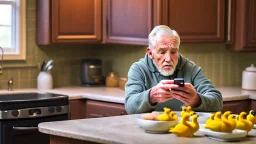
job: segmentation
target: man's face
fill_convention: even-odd
[[[156,45],[153,52],[150,50],[148,50],[148,52],[151,51],[151,55],[150,58],[154,60],[153,61],[158,70],[162,75],[167,76],[171,75],[173,74],[177,64],[178,60],[179,52],[178,50],[179,46],[175,38],[165,37],[161,37],[156,41]]]

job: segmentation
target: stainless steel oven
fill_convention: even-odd
[[[1,139],[0,144],[35,144],[33,143],[42,144],[50,144],[50,136],[39,132],[37,127],[39,123],[53,121],[68,120],[69,104],[68,96],[46,93],[48,94],[30,93],[25,94],[16,94],[0,95],[0,135]]]

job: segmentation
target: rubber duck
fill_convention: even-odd
[[[222,121],[221,116],[221,112],[216,112],[213,117],[214,117],[213,120],[207,121],[207,122],[204,127],[204,128],[209,129],[213,131],[220,132],[221,131]]]
[[[181,119],[180,123],[173,128],[170,128],[169,132],[173,133],[180,137],[188,137],[193,136],[193,131],[191,126],[188,121],[189,121],[190,115],[191,114],[185,113],[184,114]]]
[[[223,114],[219,111],[215,113],[214,120],[221,121],[222,121],[221,115]]]
[[[192,118],[192,122],[191,120],[190,124],[192,128],[192,132],[193,134],[198,131],[200,126],[199,127],[198,118],[199,116],[195,113],[193,113]]]
[[[169,114],[169,119],[172,120],[178,120],[178,117],[175,112],[171,111]]]
[[[214,120],[215,113],[211,113],[213,114],[210,114],[210,116],[208,120],[206,122],[207,125],[210,121]]]
[[[233,124],[233,122],[229,121],[228,117],[231,113],[231,111],[226,111],[223,115],[222,120],[221,131],[219,132],[223,132],[232,133],[232,132],[235,128]]]
[[[231,113],[228,117],[228,119],[232,124],[233,129],[237,128],[236,127],[236,116],[232,114]]]
[[[194,111],[193,111],[191,106],[184,106],[183,108],[182,106],[181,117],[182,117],[184,113],[189,113],[190,115],[194,113]]]
[[[164,107],[164,113],[157,116],[157,120],[162,121],[169,121],[170,119],[169,115],[171,110],[171,109]]]
[[[256,124],[256,116],[255,118],[256,112],[252,110],[251,110],[247,116],[246,119],[250,121],[254,124]]]
[[[247,113],[245,112],[241,112],[239,115],[239,117],[236,125],[236,129],[244,130],[248,132],[251,131],[254,125],[251,121],[244,119],[244,115],[245,117]]]

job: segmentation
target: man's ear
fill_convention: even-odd
[[[147,49],[147,53],[150,59],[153,59],[153,54],[150,48],[148,46]]]

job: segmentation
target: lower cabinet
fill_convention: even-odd
[[[86,113],[85,108],[86,100],[80,99],[78,100],[70,100],[69,102],[70,106],[69,115],[69,119],[82,119],[86,117],[85,111]]]
[[[107,102],[92,100],[78,99],[80,100],[71,100],[69,101],[70,105],[69,119],[77,119],[92,118],[107,117],[112,116],[127,115],[127,113],[125,109],[124,104],[117,103]],[[224,101],[223,104],[222,112],[229,111],[230,111],[235,114],[238,114],[243,111],[248,113],[251,109],[252,110],[256,111],[256,100],[251,100],[247,99],[249,100],[228,101]]]
[[[256,111],[256,100],[251,100],[251,104],[250,109]]]
[[[91,100],[87,100],[86,103],[86,118],[90,118],[107,117],[112,116],[127,115],[127,113],[125,109],[124,104],[114,103],[98,101]]]
[[[251,107],[250,108],[251,102],[251,100],[240,100],[238,101],[224,101],[223,104],[222,112],[229,111],[230,111],[235,114],[238,114],[243,111],[248,113],[250,111]]]
[[[70,107],[69,118],[70,120],[77,119],[93,118],[106,117],[112,116],[127,115],[127,113],[125,109],[124,104],[115,103],[107,102],[92,100],[79,99],[77,100],[71,100],[69,101]]]

